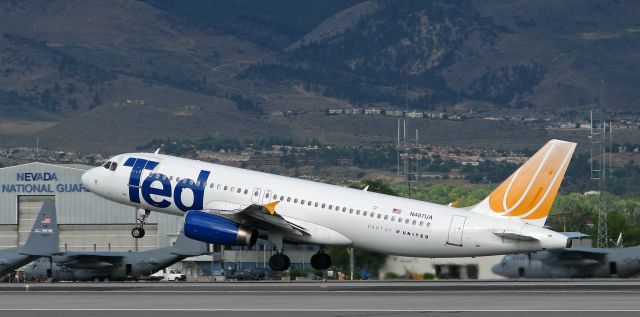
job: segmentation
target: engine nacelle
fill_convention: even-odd
[[[209,243],[220,245],[252,246],[256,243],[258,236],[257,230],[240,224],[220,216],[211,214],[201,211],[193,210],[186,213],[184,221],[184,234],[188,237],[192,239]]]

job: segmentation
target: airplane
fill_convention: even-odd
[[[497,264],[492,267],[492,273],[509,278],[590,278],[631,277],[640,274],[640,246],[623,248],[568,248],[538,252],[507,255]],[[588,236],[581,234],[580,238]],[[622,239],[618,238],[618,245]]]
[[[206,243],[190,239],[180,233],[174,245],[142,252],[67,252],[54,255],[49,259],[41,259],[27,266],[24,271],[26,280],[44,280],[51,278],[57,281],[111,281],[134,280],[147,278],[155,272],[170,266],[188,257],[201,255],[208,252],[208,247]]]
[[[58,252],[59,239],[58,236],[58,229],[55,204],[52,202],[45,202],[38,214],[36,218],[30,234],[26,242],[23,246],[0,250],[0,276],[8,274],[21,267],[41,257],[46,257]]]
[[[276,272],[289,269],[290,260],[283,250],[283,241],[321,246],[319,251],[311,257],[310,263],[314,269],[325,269],[331,266],[331,257],[323,251],[325,246],[349,246],[391,255],[418,257],[460,257],[494,255],[564,248],[571,242],[566,236],[543,227],[575,148],[575,143],[552,139],[479,204],[465,209],[376,193],[193,160],[155,153],[132,153],[116,155],[100,166],[86,171],[80,179],[90,192],[109,200],[144,210],[132,231],[134,238],[143,238],[145,221],[151,211],[184,216],[183,230],[189,238],[221,245],[253,246],[259,236],[268,239],[278,251],[269,258],[270,268]]]

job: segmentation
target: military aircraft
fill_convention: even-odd
[[[509,278],[587,278],[630,277],[640,274],[640,246],[624,248],[569,248],[545,251],[507,255],[497,264],[492,267],[493,273]]]
[[[0,250],[0,276],[7,274],[41,257],[47,257],[54,253],[58,252],[59,239],[55,205],[53,202],[45,202],[38,215],[35,221],[30,234],[26,242],[23,246]]]
[[[67,252],[52,256],[52,264],[49,259],[41,259],[26,267],[24,272],[26,280],[45,280],[49,278],[58,281],[81,281],[134,280],[148,278],[152,273],[172,265],[188,257],[201,255],[208,252],[208,244],[187,238],[184,234],[180,234],[174,245],[142,252]],[[52,274],[47,274],[50,269]]]

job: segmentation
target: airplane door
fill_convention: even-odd
[[[454,215],[451,221],[448,235],[447,244],[458,246],[462,246],[462,238],[464,227],[466,220],[465,216]]]
[[[262,204],[269,204],[267,203],[271,202],[272,191],[268,189],[264,191],[264,195],[262,197]]]
[[[254,188],[253,190],[251,202],[255,204],[259,204],[260,200],[261,189],[259,188]]]

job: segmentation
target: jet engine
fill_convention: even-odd
[[[195,210],[186,212],[184,222],[184,234],[188,237],[192,239],[209,243],[221,245],[252,246],[256,243],[258,236],[257,230],[237,223],[233,221],[220,216],[211,214],[202,211]]]

